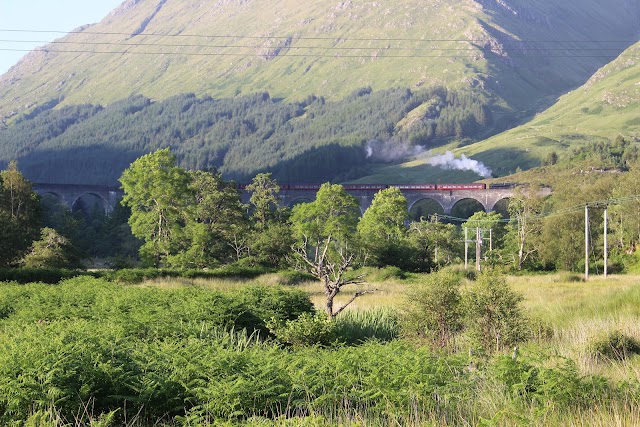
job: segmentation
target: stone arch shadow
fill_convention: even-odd
[[[433,198],[428,197],[424,197],[416,200],[410,204],[409,209],[409,215],[412,220],[418,221],[422,218],[428,219],[433,215],[444,215],[445,209],[440,202]]]
[[[79,195],[74,199],[72,205],[71,203],[70,209],[73,213],[83,209],[79,206],[79,202],[86,196],[93,196],[94,200],[99,201],[100,205],[101,205],[102,211],[105,215],[109,215],[110,207],[109,202],[105,199],[103,195],[102,195],[97,192],[86,192]],[[88,214],[90,212],[84,212]]]
[[[495,212],[497,212],[501,214],[503,218],[507,219],[510,218],[509,212],[508,210],[509,204],[511,200],[511,197],[504,197],[504,198],[497,200],[493,205],[489,207],[490,211]]]
[[[454,203],[451,209],[450,213],[451,217],[457,218],[465,220],[475,213],[480,211],[484,212],[488,211],[486,207],[481,201],[471,197],[467,197],[459,200]]]
[[[44,199],[48,199],[70,210],[70,208],[68,202],[64,197],[64,196],[54,191],[43,191],[38,193],[40,197],[41,203]]]

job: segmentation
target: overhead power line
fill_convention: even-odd
[[[0,39],[0,43],[42,43],[56,45],[79,45],[102,46],[133,47],[165,47],[188,48],[194,47],[201,48],[249,48],[262,49],[266,48],[277,49],[300,49],[343,50],[377,50],[375,49],[390,50],[425,51],[477,51],[478,47],[455,48],[447,47],[414,47],[392,46],[369,46],[365,47],[353,46],[333,46],[305,45],[301,46],[291,45],[263,45],[255,44],[251,45],[225,44],[181,44],[117,42],[71,41],[65,41],[57,40],[53,41],[39,40],[5,39]],[[582,48],[566,48],[550,47],[538,48],[518,47],[514,49],[530,50],[557,51],[606,51],[619,50],[616,48],[592,48],[588,47]],[[474,44],[470,40],[466,43]]]
[[[243,52],[242,49],[265,49],[278,50],[278,57],[365,58],[475,58],[476,52],[487,51],[499,56],[503,55],[485,44],[495,41],[491,39],[460,39],[398,38],[334,36],[303,36],[281,35],[251,36],[235,34],[169,34],[147,33],[132,34],[121,32],[37,30],[0,28],[0,33],[111,35],[127,37],[121,41],[92,41],[56,40],[49,42],[45,40],[0,39],[0,51],[24,52],[37,51],[51,53],[131,55],[220,56],[239,57],[256,54],[252,52]],[[509,58],[588,58],[615,59],[633,40],[506,40],[499,43],[507,50]],[[161,42],[164,38],[198,39],[196,43],[171,43]],[[31,49],[23,49],[12,44],[43,43],[47,45]],[[377,43],[372,46],[362,46],[362,42]],[[464,42],[466,47],[450,46]],[[141,36],[145,41],[132,41],[134,37],[138,40]],[[328,46],[317,42],[332,42]],[[184,51],[184,49],[197,49],[200,51]],[[308,41],[302,45],[297,45],[301,41]],[[623,46],[611,46],[612,42]],[[214,53],[208,49],[219,49]],[[100,46],[107,49],[93,49]],[[255,40],[255,44],[245,42]],[[286,42],[278,45],[278,40]],[[267,42],[260,45],[260,41]]]
[[[192,34],[176,33],[172,34],[150,33],[135,33],[115,32],[93,31],[88,30],[84,31],[38,30],[24,29],[14,29],[0,28],[0,32],[17,33],[38,33],[61,34],[108,35],[117,35],[131,37],[137,36],[156,37],[204,38],[231,39],[256,39],[260,40],[287,39],[294,38],[297,40],[322,40],[345,41],[403,41],[426,42],[469,42],[490,41],[493,39],[481,38],[473,40],[467,39],[443,38],[436,39],[403,37],[399,38],[389,37],[354,37],[332,36],[310,36],[276,35],[252,36],[236,34]],[[595,40],[555,39],[553,40],[510,40],[504,42],[515,43],[615,43],[626,44],[635,43],[639,40]]]
[[[244,57],[249,54],[245,53],[219,52],[214,53],[198,52],[179,52],[157,51],[152,52],[123,50],[125,51],[107,51],[85,50],[73,49],[75,50],[63,50],[42,48],[28,49],[22,49],[0,48],[0,51],[27,52],[38,51],[50,53],[72,53],[134,55],[155,55],[159,56],[163,55],[186,56],[225,56]],[[377,51],[367,55],[363,54],[320,54],[314,53],[306,54],[284,53],[279,53],[277,57],[303,57],[326,58],[368,58],[377,57],[378,59],[391,58],[474,58],[474,55],[396,55],[381,54]],[[510,55],[510,57],[545,58],[615,58],[619,55],[613,54],[609,55]]]

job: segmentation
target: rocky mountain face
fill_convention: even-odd
[[[635,1],[557,0],[390,0],[360,1],[312,0],[301,2],[290,0],[219,0],[211,3],[198,0],[128,0],[97,24],[86,26],[30,54],[0,78],[0,115],[7,120],[45,103],[64,105],[88,103],[106,104],[138,94],[161,100],[183,92],[225,97],[268,91],[273,98],[302,99],[311,94],[338,99],[363,86],[378,90],[396,87],[418,88],[438,85],[479,90],[511,110],[534,109],[545,97],[554,96],[583,83],[599,68],[618,55],[640,34],[640,3]]]
[[[16,158],[31,179],[46,182],[113,183],[132,159],[152,150],[170,145],[184,167],[201,168],[216,167],[231,178],[246,179],[258,172],[275,171],[282,180],[319,182],[361,178],[372,171],[382,156],[369,155],[367,148],[378,147],[385,153],[412,153],[417,146],[422,151],[456,141],[466,154],[475,155],[500,175],[536,165],[549,151],[565,149],[587,130],[600,126],[599,136],[635,129],[637,118],[625,116],[637,105],[637,41],[640,36],[640,1],[562,0],[375,0],[369,1],[295,0],[128,0],[97,24],[83,27],[27,55],[0,79],[0,166]],[[533,117],[530,126],[473,144]],[[583,85],[543,115],[535,116],[563,94]],[[420,164],[406,181],[426,179]],[[385,183],[397,176],[396,171],[384,171]]]

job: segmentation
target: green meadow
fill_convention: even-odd
[[[476,349],[464,329],[450,346],[439,350],[403,333],[403,314],[412,303],[406,296],[423,287],[428,276],[416,274],[401,278],[375,270],[366,286],[375,292],[364,295],[334,322],[330,342],[320,345],[291,344],[282,340],[273,324],[310,317],[324,299],[316,282],[291,283],[278,273],[247,279],[159,278],[132,285],[88,277],[68,279],[54,285],[3,283],[0,287],[0,422],[4,425],[27,426],[232,426],[321,426],[558,425],[637,425],[640,420],[640,368],[639,345],[640,287],[637,276],[594,277],[585,283],[577,273],[505,277],[510,289],[523,297],[521,305],[529,330],[528,339],[515,347],[491,353]],[[474,275],[467,274],[460,289],[463,294],[474,286]],[[348,290],[340,298],[350,297]]]

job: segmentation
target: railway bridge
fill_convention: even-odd
[[[474,200],[481,204],[486,213],[493,211],[497,203],[513,196],[514,188],[462,189],[439,190],[435,189],[415,189],[405,188],[411,186],[398,186],[406,199],[410,211],[419,201],[430,200],[435,202],[441,207],[444,214],[450,214],[455,206],[463,200]],[[283,189],[280,194],[283,205],[291,206],[303,202],[313,201],[317,190]],[[362,213],[371,205],[375,194],[379,191],[379,188],[371,189],[356,189],[351,186],[346,186],[346,191],[356,197],[359,201]],[[542,195],[551,195],[551,189],[543,188]]]
[[[122,196],[123,192],[119,187],[113,186],[90,185],[76,184],[59,184],[37,183],[32,185],[33,190],[41,196],[49,194],[54,196],[66,205],[72,211],[77,209],[79,200],[84,196],[90,195],[99,200],[105,213],[108,214],[112,211],[116,204]]]
[[[474,200],[480,203],[485,211],[491,212],[499,201],[510,198],[513,194],[514,188],[510,187],[502,188],[486,188],[464,189],[471,185],[463,184],[461,185],[449,185],[450,189],[437,189],[433,186],[426,185],[402,185],[398,186],[407,199],[409,210],[422,200],[431,200],[439,204],[445,214],[449,214],[456,204],[464,200]],[[122,190],[115,186],[86,185],[78,184],[33,184],[33,188],[39,195],[52,194],[67,205],[70,210],[78,209],[78,202],[83,196],[91,195],[99,199],[106,214],[111,212],[123,194]],[[319,186],[283,185],[280,194],[282,206],[292,206],[298,203],[313,201]],[[380,189],[387,186],[345,185],[346,191],[356,197],[359,201],[360,207],[363,213],[371,204],[374,196]],[[251,194],[243,189],[242,194],[242,200],[247,203]],[[551,194],[551,189],[542,189],[544,195]]]

